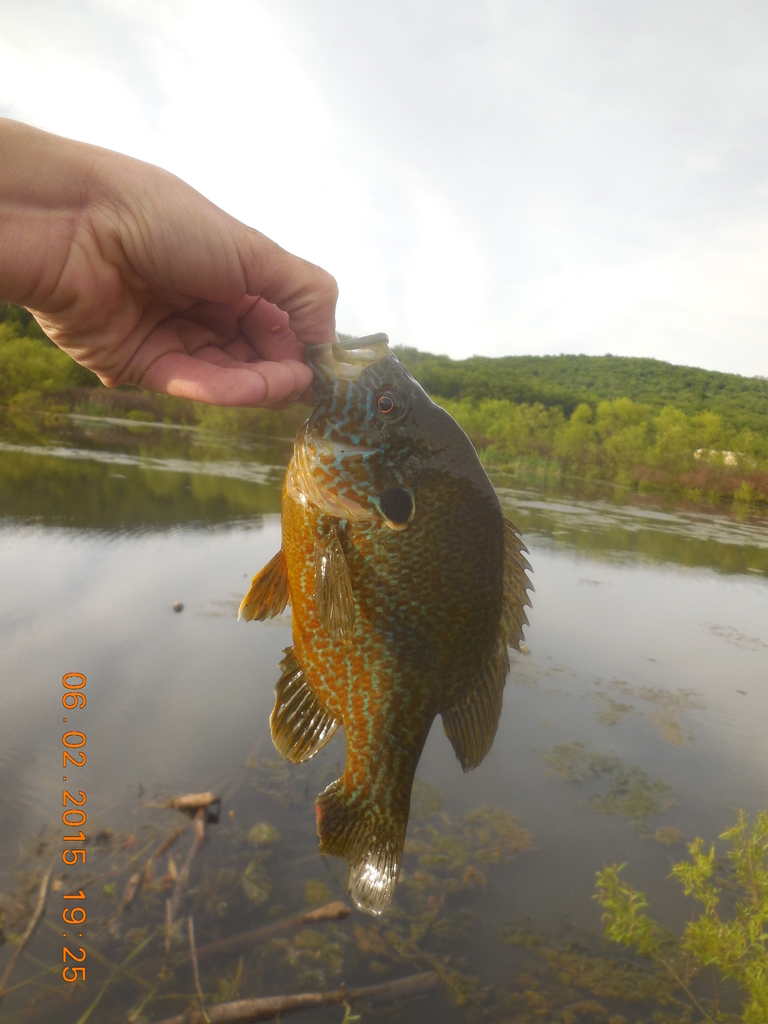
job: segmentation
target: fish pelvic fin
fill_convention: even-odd
[[[348,564],[337,532],[335,529],[327,546],[315,545],[315,604],[318,617],[331,638],[335,640],[340,640],[348,647],[352,642],[355,624],[355,610]]]
[[[270,719],[271,732],[275,747],[284,758],[294,763],[301,763],[313,757],[328,741],[337,729],[339,723],[322,705],[307,683],[302,667],[295,655],[293,648],[286,648],[281,663],[282,674],[275,688],[276,700]]]
[[[252,580],[251,586],[241,603],[238,614],[238,619],[243,618],[247,621],[271,618],[281,613],[289,603],[290,598],[288,586],[287,570],[284,552],[282,548]]]
[[[341,778],[330,785],[318,798],[316,806],[320,853],[345,858],[349,865],[348,892],[357,907],[371,915],[380,915],[392,900],[400,870],[407,820],[407,815],[384,815],[371,801],[348,795]]]
[[[524,554],[525,548],[514,525],[504,517],[503,525],[504,533],[503,593],[498,638],[476,686],[453,706],[442,711],[443,727],[465,772],[477,767],[487,754],[494,740],[502,709],[503,691],[509,669],[508,646],[518,650],[523,637],[523,627],[529,623],[524,609],[531,604],[527,591],[533,589],[526,572],[531,568]]]

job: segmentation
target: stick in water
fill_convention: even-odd
[[[53,865],[51,865],[43,877],[39,893],[37,905],[33,915],[1,978],[0,979],[0,1001],[4,996],[5,985],[19,957],[32,936],[44,912],[48,893],[51,876],[53,872]]]
[[[349,917],[352,912],[350,907],[341,900],[336,900],[303,913],[279,920],[250,931],[236,934],[198,948],[197,953],[198,960],[208,956],[238,951],[250,946],[267,941],[276,935],[294,928],[334,920],[339,920]]]
[[[191,915],[188,918],[188,927],[191,956],[193,967],[195,985],[200,1007],[200,1011],[206,1024],[211,1024],[210,1020],[204,1006],[204,1000],[200,983],[195,943],[193,919]]]
[[[439,984],[439,978],[435,972],[426,972],[382,984],[347,990],[343,988],[332,992],[320,992],[242,1000],[210,1007],[208,1013],[209,1024],[249,1024],[253,1022],[273,1019],[283,1014],[321,1006],[365,999],[375,1000],[400,999],[419,995]],[[163,1020],[160,1024],[204,1024],[204,1018],[198,1010]]]

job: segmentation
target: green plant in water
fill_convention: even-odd
[[[767,1024],[768,1008],[768,812],[760,812],[752,826],[742,810],[736,824],[720,836],[730,844],[726,871],[715,859],[714,843],[707,851],[700,837],[688,846],[691,860],[675,863],[671,874],[681,882],[686,895],[692,895],[699,905],[698,913],[686,926],[683,936],[678,938],[645,914],[648,903],[645,894],[624,883],[620,876],[623,866],[612,865],[597,873],[597,898],[604,910],[605,936],[612,940],[635,948],[640,955],[650,958],[668,973],[700,1020],[710,1023],[740,1020],[741,1024]],[[717,970],[723,979],[734,980],[745,996],[740,1017],[722,1010],[718,995],[711,999],[698,998],[690,986],[698,974],[708,965]],[[726,899],[731,912],[722,913]]]

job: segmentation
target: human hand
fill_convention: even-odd
[[[333,341],[336,283],[327,272],[290,254],[263,235],[229,216],[179,179],[158,168],[109,151],[53,136],[13,121],[0,119],[0,299],[28,307],[53,342],[111,387],[130,382],[147,389],[214,404],[284,406],[300,397],[311,386],[312,372],[303,361],[304,345]]]

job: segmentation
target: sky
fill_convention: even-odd
[[[123,152],[168,168],[234,215],[334,274],[340,286],[338,329],[355,335],[386,331],[392,342],[452,356],[580,353],[642,356],[748,375],[768,375],[768,6],[761,0],[386,0],[66,0],[0,0],[0,115]]]

